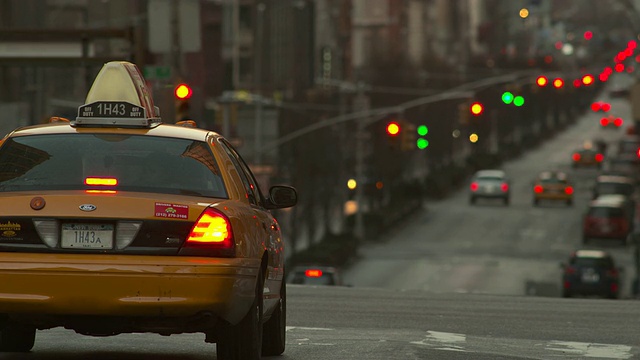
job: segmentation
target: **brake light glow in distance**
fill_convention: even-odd
[[[565,193],[568,195],[572,195],[574,191],[573,187],[569,186],[565,187]]]
[[[106,178],[92,177],[89,177],[85,178],[85,185],[96,186],[115,186],[118,184],[118,180],[115,178]]]
[[[581,157],[582,156],[578,153],[574,153],[572,156],[573,161],[580,161]]]
[[[614,121],[614,125],[617,127],[619,127],[623,125],[623,120],[620,118],[616,118]]]
[[[602,118],[600,121],[601,126],[607,126],[609,121],[608,120],[607,118]]]
[[[608,103],[603,103],[601,107],[602,109],[602,111],[607,112],[611,110],[611,105]]]
[[[478,183],[474,182],[472,183],[471,183],[470,187],[471,191],[477,191],[479,187]],[[639,152],[640,154],[640,149]]]
[[[598,162],[602,162],[604,159],[604,155],[599,153],[595,155],[595,160]]]
[[[501,189],[503,192],[507,192],[509,189],[509,187],[507,183],[502,183],[501,185]]]
[[[191,245],[200,246],[198,245],[208,246],[212,245],[216,247],[227,248],[231,248],[233,245],[231,224],[227,217],[213,209],[207,208],[201,215],[192,228],[185,244],[187,246]]]
[[[533,192],[540,194],[538,193],[542,193],[544,189],[543,188],[541,185],[535,185],[533,190],[535,191]]]
[[[323,273],[322,272],[321,270],[317,269],[307,269],[305,272],[305,276],[310,277],[321,277]]]

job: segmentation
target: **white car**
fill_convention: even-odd
[[[470,186],[470,204],[475,204],[478,198],[497,199],[501,199],[505,205],[509,205],[510,199],[510,181],[504,171],[500,170],[482,170],[473,175]]]

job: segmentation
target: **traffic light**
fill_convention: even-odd
[[[476,116],[479,116],[484,110],[484,108],[482,104],[478,102],[475,102],[471,104],[470,109],[471,113]]]
[[[416,146],[421,150],[426,148],[429,146],[429,142],[425,137],[428,133],[428,127],[425,125],[421,125],[417,127],[417,133],[419,137],[418,138],[416,142]]]
[[[513,101],[513,104],[517,107],[522,107],[520,106],[524,105],[524,98],[521,96],[516,96]]]
[[[553,86],[557,89],[559,89],[563,87],[564,85],[564,81],[560,78],[555,78],[553,82]]]
[[[405,120],[401,122],[403,127],[400,130],[400,146],[401,150],[406,151],[410,151],[416,148],[417,141],[416,125],[415,125],[408,121]]]
[[[506,104],[510,104],[512,103],[514,99],[514,95],[512,93],[507,91],[502,94],[502,101]]]
[[[188,85],[184,83],[181,83],[176,86],[174,90],[174,94],[176,105],[176,115],[175,120],[176,122],[191,119],[189,112],[190,112],[190,99],[193,93],[192,88]]]
[[[400,132],[401,129],[399,123],[394,121],[391,122],[386,125],[386,130],[387,134],[393,137],[397,136]]]
[[[539,87],[543,87],[547,85],[548,83],[548,79],[544,76],[540,76],[536,79],[536,83]]]

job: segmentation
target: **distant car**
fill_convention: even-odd
[[[601,168],[604,160],[604,154],[596,149],[590,148],[587,149],[584,148],[574,151],[571,157],[572,163],[572,168],[585,167],[594,167]]]
[[[602,195],[607,195],[618,194],[630,197],[633,197],[635,190],[635,183],[633,178],[621,175],[601,175],[596,178],[596,182],[593,188],[592,198],[595,199]]]
[[[308,266],[297,266],[292,270],[289,273],[287,277],[287,283],[291,284],[314,285],[337,286],[342,286],[343,283],[341,274],[337,267],[325,266],[318,266],[310,265]]]
[[[611,115],[607,115],[609,116],[602,117],[600,121],[600,125],[604,128],[611,128],[616,129],[620,128],[623,124],[624,122],[622,118]]]
[[[616,240],[625,245],[632,228],[631,215],[629,212],[628,204],[624,199],[608,197],[603,197],[592,201],[589,206],[583,221],[583,243],[587,243],[593,239],[601,239]]]
[[[639,155],[640,145],[640,137],[636,135],[627,135],[620,139],[617,146],[617,154],[631,154],[637,156]]]
[[[555,171],[546,171],[539,174],[533,185],[533,205],[537,206],[541,200],[563,201],[568,205],[573,205],[573,199],[574,189],[570,182],[566,173]]]
[[[622,270],[617,268],[611,255],[604,251],[590,250],[579,250],[571,254],[567,263],[560,264],[563,269],[562,282],[563,288],[562,297],[572,297],[578,295],[594,295],[614,299],[619,298],[620,288],[620,274]]]
[[[481,198],[494,199],[501,199],[505,205],[509,205],[510,201],[510,181],[504,171],[500,170],[482,170],[477,172],[473,177],[470,186],[470,203],[475,204],[477,199]]]

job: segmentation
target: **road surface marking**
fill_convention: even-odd
[[[410,342],[413,344],[430,346],[437,350],[458,351],[465,352],[464,346],[463,346],[466,342],[466,336],[463,334],[452,333],[432,331],[428,331],[425,339],[420,341]]]
[[[299,330],[318,331],[332,331],[335,329],[325,328],[306,327],[287,326],[286,329],[286,331],[294,330],[295,329]]]
[[[621,359],[629,359],[633,356],[631,352],[632,346],[609,344],[588,343],[574,342],[551,341],[545,350],[560,351],[570,353],[590,358]]]

